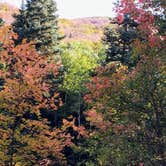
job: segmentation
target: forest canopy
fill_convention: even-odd
[[[127,166],[166,166],[166,55],[166,5],[165,0],[118,0],[114,6],[115,18],[96,17],[70,20],[64,19],[59,19],[56,2],[52,0],[28,0],[19,10],[13,9],[15,13],[11,21],[7,19],[2,11],[9,11],[10,6],[5,8],[5,4],[0,4],[0,85],[0,166],[7,166]]]

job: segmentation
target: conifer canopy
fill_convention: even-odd
[[[59,51],[58,50],[58,42],[60,38],[58,32],[58,28],[57,21],[58,17],[56,14],[57,9],[56,4],[56,2],[52,0],[28,0],[26,5],[24,8],[23,4],[21,10],[20,8],[20,13],[17,15],[15,15],[15,22],[13,23],[14,31],[15,32],[19,35],[19,38],[17,42],[19,43],[26,37],[28,41],[34,41],[36,46],[36,48],[40,54],[54,54]]]

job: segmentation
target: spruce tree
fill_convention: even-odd
[[[13,26],[14,32],[18,34],[18,38],[16,42],[16,44],[17,44],[21,43],[23,39],[27,37],[27,35],[26,37],[29,28],[27,27],[29,27],[27,22],[26,15],[26,11],[24,7],[24,3],[22,3],[22,6],[20,10],[19,8],[19,13],[18,15],[14,14],[15,19],[15,23],[14,21]],[[22,2],[24,2],[23,0]]]
[[[19,35],[19,40],[18,38],[17,42],[21,42],[25,37],[29,41],[34,41],[35,43],[36,48],[40,54],[45,54],[50,55],[54,54],[59,51],[58,50],[58,42],[60,38],[58,31],[57,19],[58,19],[57,15],[55,14],[57,10],[56,3],[52,0],[28,0],[24,8],[24,4],[23,6],[20,10],[20,13],[16,16],[15,17],[15,22],[13,23],[14,31],[15,32]]]
[[[116,24],[118,23],[111,20],[109,26],[105,28],[103,41],[107,46],[105,53],[106,51],[106,63],[108,63],[112,61],[119,61],[123,64],[128,66],[131,67],[133,66],[135,62],[131,59],[132,51],[132,42],[138,37],[137,34],[137,28],[138,24],[131,19],[129,14],[125,14],[122,22],[117,24],[120,24],[115,28],[113,28],[112,24]]]

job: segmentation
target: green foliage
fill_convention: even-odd
[[[111,43],[109,46],[110,56],[115,54],[114,61],[120,61],[125,64],[129,65],[131,62],[131,58],[128,62],[118,57],[119,51],[113,48],[115,46],[118,50],[120,45],[124,50],[130,51],[130,44],[132,44],[132,51],[129,57],[132,58],[137,59],[137,62],[133,68],[129,70],[119,70],[118,65],[114,63],[108,64],[102,68],[97,69],[97,74],[91,80],[89,84],[87,84],[88,92],[84,99],[88,102],[89,109],[86,113],[86,117],[90,124],[89,130],[92,135],[97,134],[98,136],[103,142],[97,141],[104,146],[106,144],[111,150],[105,152],[102,162],[106,161],[111,165],[115,166],[132,165],[134,166],[143,164],[149,166],[153,165],[160,166],[165,165],[165,146],[166,142],[165,117],[166,113],[165,108],[166,105],[165,100],[166,93],[165,84],[165,62],[164,58],[165,54],[165,41],[164,36],[160,36],[162,33],[158,31],[155,25],[156,23],[151,12],[146,13],[147,3],[144,7],[145,12],[141,12],[139,3],[137,10],[134,0],[131,4],[131,16],[133,13],[133,18],[138,19],[134,17],[136,12],[143,14],[141,15],[140,22],[136,30],[138,30],[140,36],[136,38],[131,38],[133,34],[125,34],[129,31],[123,31],[123,35],[115,33],[111,30],[106,31],[108,39]],[[124,15],[124,17],[121,23],[123,28],[129,28],[130,26],[125,26],[125,11],[129,12],[128,5],[128,1],[122,0],[121,3],[123,4],[120,8]],[[97,154],[100,154],[100,148],[97,149]],[[111,64],[115,64],[110,69]],[[126,69],[123,65],[121,69]],[[125,49],[123,44],[127,45]],[[124,9],[121,8],[124,4]],[[102,164],[107,166],[107,163]],[[126,56],[125,53],[121,54]],[[94,153],[94,159],[96,156]],[[107,159],[106,156],[110,156]]]
[[[2,18],[0,18],[0,25],[1,27],[4,23],[4,22]]]
[[[94,50],[93,45],[90,45],[90,43],[82,42],[71,42],[73,43],[65,44],[63,45],[62,60],[62,62],[64,66],[65,75],[64,76],[63,88],[68,91],[73,93],[77,93],[82,91],[84,88],[83,83],[87,81],[89,79],[91,71],[97,66],[97,63],[99,59],[97,53],[98,52]]]
[[[82,42],[72,41],[74,42],[66,43],[62,43],[61,47],[63,51],[62,50],[61,56],[63,67],[64,72],[63,83],[60,87],[60,88],[64,93],[64,104],[62,108],[64,114],[59,114],[60,117],[66,117],[71,114],[77,119],[76,123],[80,125],[82,120],[82,110],[84,106],[83,101],[83,95],[85,92],[85,88],[84,83],[88,81],[90,77],[90,75],[93,70],[97,65],[99,60],[98,56],[98,52],[97,49],[100,50],[100,43],[98,46],[96,43],[96,45],[90,42]]]
[[[14,15],[15,20],[13,24],[13,28],[14,30],[18,35],[17,43],[21,43],[23,39],[27,38],[27,35],[29,27],[27,22],[27,18],[25,17],[27,17],[25,9],[24,8],[19,10],[19,14],[18,15]]]
[[[0,27],[3,26],[4,22],[2,18],[0,18]],[[1,41],[0,43],[0,50],[2,50],[2,47],[3,43]]]
[[[112,68],[112,69],[105,65],[105,69],[99,68],[98,71],[97,77],[92,78],[90,84],[87,84],[89,91],[85,98],[89,105],[89,109],[86,113],[87,119],[90,123],[90,127],[89,130],[91,134],[90,138],[95,142],[94,136],[95,134],[99,138],[96,142],[96,150],[93,157],[99,159],[103,162],[103,166],[108,164],[120,166],[132,164],[133,166],[138,165],[142,160],[145,165],[149,166],[152,164],[159,166],[164,164],[165,134],[166,132],[165,127],[165,99],[166,93],[164,78],[165,80],[165,65],[160,63],[160,59],[152,56],[151,52],[149,51],[148,57],[144,57],[137,65],[137,68],[130,73],[124,76],[123,67],[119,70]],[[110,150],[100,153],[105,146]],[[110,80],[110,85],[105,82]],[[105,79],[104,82],[100,81]]]
[[[19,36],[18,42],[22,41],[24,37],[28,39],[28,41],[34,41],[36,46],[36,49],[42,54],[54,54],[58,52],[58,42],[60,38],[59,33],[58,35],[57,15],[55,14],[57,10],[55,2],[52,0],[37,0],[39,1],[33,0],[28,0],[25,8],[21,9],[19,14],[15,16],[15,21],[13,24],[14,30]]]
[[[132,52],[132,42],[137,38],[137,34],[136,30],[137,24],[133,22],[134,21],[130,19],[126,16],[123,21],[124,22],[119,25],[115,25],[117,26],[113,28],[111,22],[111,25],[105,28],[104,32],[104,36],[103,41],[106,46],[107,44],[106,53],[106,62],[108,63],[112,61],[119,61],[123,64],[129,66],[133,66],[134,64],[134,63],[131,58]]]
[[[82,165],[89,166],[100,166],[101,164],[110,164],[107,161],[107,157],[109,157],[105,155],[110,153],[106,153],[110,150],[108,146],[107,147],[107,143],[105,144],[101,141],[103,141],[102,138],[96,135],[92,137],[87,139],[81,139],[77,141],[77,145],[74,149],[73,147],[73,152],[76,157],[75,156],[75,160],[69,160],[69,162],[71,165],[82,166]],[[76,162],[73,162],[74,161]],[[102,162],[103,160],[103,163]]]
[[[165,35],[164,34],[166,31],[166,4],[164,0],[154,0],[153,7],[154,11],[157,11],[160,7],[160,12],[156,12],[155,15],[156,19],[154,20],[156,20],[156,24],[159,28],[159,32],[161,35]]]

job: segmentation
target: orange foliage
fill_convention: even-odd
[[[41,110],[52,110],[56,111],[61,104],[62,106],[61,100],[58,93],[55,92],[53,95],[49,95],[51,85],[47,81],[47,75],[51,73],[56,77],[57,76],[60,65],[56,64],[45,56],[40,56],[36,51],[34,47],[31,43],[26,43],[25,41],[20,45],[15,46],[12,39],[18,37],[12,31],[10,27],[2,27],[0,33],[4,34],[5,30],[5,38],[0,35],[4,44],[1,52],[0,61],[3,67],[0,71],[1,78],[5,81],[3,88],[0,92],[0,125],[4,126],[0,128],[0,135],[1,139],[0,143],[3,147],[0,151],[0,164],[3,165],[3,162],[12,163],[20,162],[23,164],[36,164],[40,160],[51,156],[55,158],[57,162],[63,163],[64,155],[63,157],[62,151],[65,146],[71,145],[71,136],[65,132],[70,124],[66,125],[65,121],[62,129],[51,128],[47,119],[42,118]],[[54,102],[58,100],[60,105]]]

